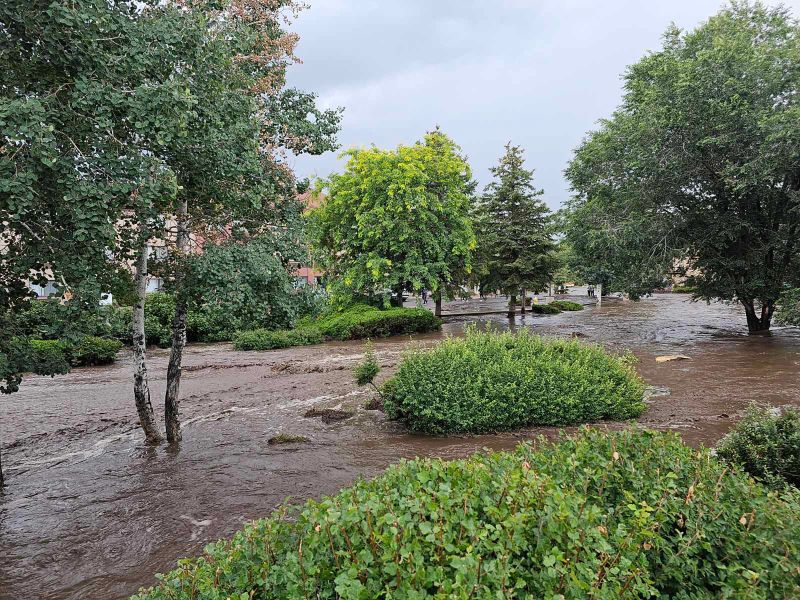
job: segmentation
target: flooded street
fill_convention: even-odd
[[[143,447],[136,421],[128,354],[110,367],[78,369],[63,378],[26,377],[19,393],[0,399],[0,439],[8,484],[0,496],[0,598],[124,598],[154,581],[152,574],[172,568],[177,558],[198,554],[207,542],[234,533],[245,521],[267,515],[287,497],[300,500],[334,492],[361,475],[371,477],[399,458],[419,456],[461,457],[484,447],[506,449],[545,430],[537,429],[489,436],[437,438],[408,435],[401,425],[385,421],[382,413],[361,408],[372,395],[353,383],[351,369],[362,353],[362,342],[348,342],[268,352],[234,352],[229,345],[191,345],[185,353],[181,408],[185,435],[180,449]],[[612,301],[599,308],[557,315],[518,317],[513,324],[547,335],[576,336],[620,350],[629,348],[640,358],[639,371],[656,392],[639,421],[647,426],[678,431],[692,444],[713,444],[753,401],[775,405],[800,405],[800,330],[776,328],[770,336],[747,336],[743,312],[734,305],[691,303],[686,296],[665,294],[636,303]],[[459,335],[468,321],[505,329],[510,323],[503,315],[449,319],[443,333],[415,337],[422,344],[434,343],[445,334]],[[407,337],[376,341],[375,348],[386,378],[409,343]],[[156,349],[149,365],[154,404],[160,415],[168,351]],[[330,423],[303,415],[310,407],[354,410],[353,418]],[[308,436],[310,443],[272,446],[266,440],[280,433]],[[656,355],[685,354],[690,360],[656,363]]]

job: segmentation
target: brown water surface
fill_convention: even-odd
[[[419,456],[461,457],[482,448],[505,449],[548,429],[535,429],[489,436],[438,438],[408,435],[400,425],[385,421],[381,413],[361,409],[370,393],[353,385],[350,369],[362,352],[361,343],[332,343],[318,346],[261,353],[234,352],[228,345],[198,345],[187,348],[182,389],[184,440],[178,448],[143,446],[132,400],[131,365],[127,356],[111,367],[82,369],[58,378],[26,377],[20,392],[0,400],[0,435],[8,483],[0,498],[0,598],[123,598],[154,581],[153,573],[171,568],[177,558],[199,553],[207,542],[231,534],[247,520],[266,515],[287,497],[299,500],[331,493],[360,476],[373,476],[400,458]],[[661,295],[637,303],[609,302],[601,308],[545,317],[517,317],[512,326],[560,336],[578,335],[616,349],[630,348],[640,359],[639,371],[656,392],[640,421],[648,426],[679,431],[690,444],[713,444],[753,401],[778,405],[800,405],[800,330],[776,329],[770,336],[747,336],[742,313],[737,307],[689,302],[685,296]],[[380,362],[390,374],[409,339],[393,338],[375,343]],[[154,400],[163,397],[167,351],[155,350],[150,365]],[[333,423],[302,416],[310,407],[355,410],[353,418]],[[266,440],[280,432],[309,436],[309,443],[271,447]],[[444,333],[458,335],[474,317],[449,320]],[[509,327],[504,315],[476,319],[481,326]],[[656,355],[684,354],[691,360],[655,363]],[[422,344],[436,343],[442,334],[415,337]]]

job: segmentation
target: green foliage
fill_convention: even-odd
[[[548,304],[531,304],[529,307],[530,312],[537,314],[558,314],[562,311],[558,306],[554,306],[552,302]]]
[[[464,338],[448,339],[433,349],[412,351],[402,358],[397,374],[384,385],[384,406],[389,417],[404,420],[412,431],[433,434],[478,433],[532,426],[572,425],[609,419],[620,421],[638,416],[645,408],[643,400],[644,385],[631,364],[631,356],[621,358],[608,354],[599,346],[585,345],[575,341],[550,340],[532,335],[526,330],[516,333],[482,333],[471,328]]]
[[[740,465],[747,473],[769,485],[778,487],[789,484],[800,488],[800,412],[793,408],[787,408],[777,414],[771,410],[751,405],[747,413],[719,443],[717,447],[717,452],[720,458],[736,465]]]
[[[383,337],[435,331],[441,329],[441,320],[426,309],[418,308],[404,308],[400,307],[382,310],[366,305],[359,304],[342,311],[331,311],[312,322],[326,337],[337,340],[361,339]]]
[[[794,288],[783,293],[779,300],[778,308],[775,315],[778,324],[786,326],[800,326],[800,288]]]
[[[486,188],[480,203],[475,210],[475,224],[478,241],[475,278],[484,292],[500,291],[508,295],[518,295],[522,289],[535,290],[545,289],[558,268],[555,245],[551,233],[551,218],[548,208],[541,198],[545,191],[534,188],[533,171],[524,169],[523,148],[509,144],[497,167],[490,168],[495,179]]]
[[[322,343],[323,339],[321,332],[316,327],[301,327],[291,330],[269,330],[261,329],[237,332],[233,339],[235,350],[267,350]]]
[[[295,509],[283,510],[247,525],[230,540],[209,544],[201,558],[183,560],[152,589],[140,591],[132,600],[223,600],[229,598],[287,599],[384,598],[591,598],[603,599],[666,598],[792,598],[800,596],[800,580],[795,570],[800,559],[800,506],[797,494],[778,495],[718,462],[706,451],[685,446],[676,434],[631,430],[610,433],[583,430],[554,444],[540,438],[535,448],[523,444],[512,452],[477,454],[465,460],[416,459],[391,466],[383,475]]]
[[[114,362],[117,353],[122,347],[122,343],[114,339],[106,339],[93,336],[81,336],[76,340],[67,342],[67,350],[71,363],[77,366],[102,365]]]
[[[690,285],[676,284],[678,285],[673,285],[672,290],[673,293],[688,294],[694,294],[698,293],[698,289],[695,285]]]
[[[329,298],[324,288],[320,286],[306,285],[301,285],[295,291],[292,303],[297,316],[301,318],[306,317],[315,318],[321,315],[329,306]]]
[[[768,330],[775,304],[785,285],[800,286],[800,200],[796,158],[800,153],[800,95],[796,94],[800,86],[800,26],[786,8],[735,1],[690,33],[673,26],[666,32],[662,50],[649,54],[627,69],[623,104],[579,147],[566,173],[576,194],[567,217],[567,239],[587,279],[630,293],[633,298],[660,287],[678,263],[681,271],[693,270],[697,298],[732,300],[743,304],[750,332]]]
[[[317,191],[326,193],[320,207],[311,212],[310,223],[317,250],[331,284],[330,288],[337,297],[379,297],[386,301],[391,293],[423,289],[438,290],[458,283],[470,269],[471,253],[475,243],[470,217],[471,172],[457,145],[440,130],[427,133],[422,142],[388,151],[375,148],[350,150],[344,154],[348,159],[344,172],[319,183]]]
[[[30,340],[29,344],[30,348],[29,359],[27,371],[43,375],[48,375],[53,376],[59,374],[65,374],[69,372],[70,368],[70,363],[67,346],[62,340]]]
[[[581,304],[576,302],[565,300],[556,300],[549,303],[549,307],[550,306],[554,307],[561,311],[579,311],[584,309],[584,306]]]
[[[380,373],[380,366],[377,360],[372,344],[368,341],[365,345],[363,360],[354,368],[354,375],[357,385],[361,386],[373,384],[375,377]]]

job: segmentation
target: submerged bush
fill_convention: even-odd
[[[75,340],[69,342],[67,347],[70,360],[76,366],[102,365],[114,362],[116,355],[122,347],[122,343],[117,340],[101,338],[94,336],[83,336]]]
[[[317,344],[323,342],[323,337],[318,329],[311,327],[302,327],[292,330],[284,330],[272,331],[263,329],[239,332],[234,337],[234,346],[236,350],[269,350],[297,346]]]
[[[787,483],[800,488],[800,412],[792,408],[788,408],[777,414],[767,409],[762,409],[752,405],[746,414],[718,444],[717,451],[720,458],[743,467],[750,475],[772,486],[781,486]]]
[[[434,459],[403,461],[371,481],[361,481],[335,495],[248,525],[230,540],[209,544],[201,558],[180,561],[174,572],[159,576],[160,584],[133,597],[137,600],[241,599],[504,598],[797,598],[800,594],[800,505],[797,494],[778,495],[718,462],[706,451],[687,448],[677,435],[637,430],[610,433],[586,430],[554,444],[539,440],[536,451],[526,444],[509,453],[482,454],[451,462]]]
[[[538,314],[557,314],[562,311],[556,306],[555,307],[553,302],[549,304],[532,304],[530,307],[530,312]]]
[[[384,385],[384,405],[390,417],[404,420],[413,431],[433,434],[476,433],[539,425],[566,425],[594,422],[605,419],[624,420],[638,416],[644,409],[643,397],[644,385],[632,366],[630,357],[621,358],[608,354],[599,346],[583,344],[575,341],[549,340],[532,335],[526,330],[516,333],[481,333],[471,328],[464,338],[446,340],[433,349],[413,351],[405,355],[395,376]]]
[[[67,352],[66,344],[60,340],[30,340],[29,344],[30,350],[29,360],[31,372],[51,375],[68,373],[70,369],[70,365],[69,356]]]
[[[549,303],[549,306],[554,307],[561,311],[579,311],[584,309],[584,306],[581,304],[573,301],[563,300],[556,300]]]
[[[383,310],[367,305],[359,304],[340,312],[331,312],[323,315],[312,323],[319,328],[326,337],[339,340],[371,338],[433,331],[441,329],[441,320],[426,309],[420,308],[406,308],[400,307]]]
[[[38,373],[55,374],[66,374],[71,366],[83,366],[100,365],[112,363],[123,344],[117,340],[101,338],[94,336],[78,336],[72,339],[54,340],[30,340],[31,358],[31,371]]]

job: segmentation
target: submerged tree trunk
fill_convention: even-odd
[[[526,311],[526,290],[522,288],[521,293],[521,313],[524,315]]]
[[[147,444],[157,444],[163,440],[157,424],[151,402],[146,363],[146,343],[144,325],[144,308],[147,284],[149,248],[145,239],[142,244],[137,261],[135,271],[135,280],[137,295],[136,303],[133,309],[133,333],[132,337],[134,361],[134,398],[141,426],[145,434]]]
[[[774,303],[770,301],[762,303],[760,314],[755,310],[754,300],[741,300],[742,305],[744,306],[747,320],[749,334],[762,333],[769,331],[774,310]]]
[[[186,331],[187,303],[186,292],[183,288],[184,272],[184,260],[187,254],[189,242],[188,223],[188,200],[182,199],[178,208],[176,249],[178,253],[175,277],[176,295],[176,306],[172,326],[172,342],[167,374],[167,380],[165,398],[165,424],[168,443],[175,443],[180,441],[181,437],[179,415],[179,403],[180,383],[182,371],[182,353],[186,343]]]
[[[1,489],[4,485],[4,477],[2,467],[2,448],[0,445],[0,487]]]
[[[441,317],[442,305],[442,296],[441,289],[439,289],[434,293],[435,307],[435,317]]]
[[[508,309],[508,318],[513,319],[515,315],[516,299],[516,294],[512,294],[509,298]]]

